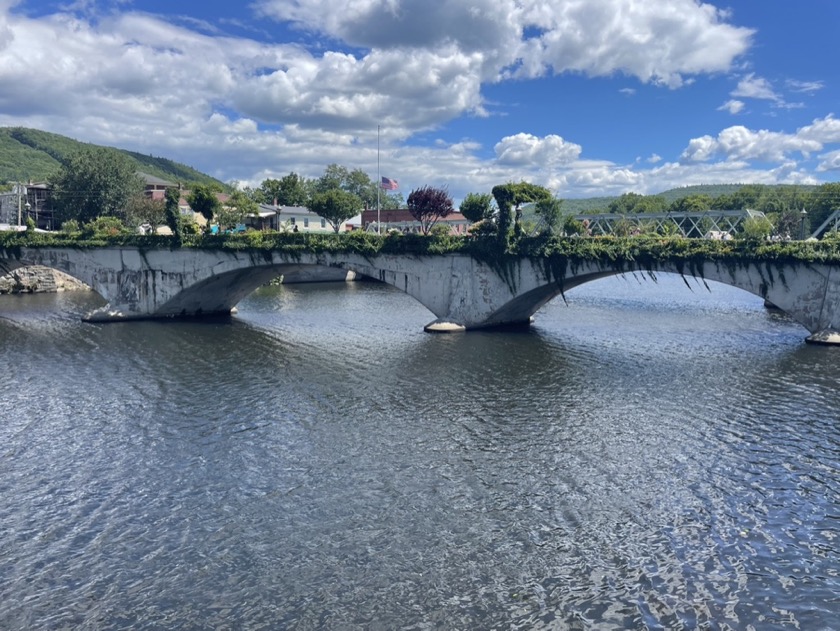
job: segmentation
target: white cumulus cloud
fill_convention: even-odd
[[[680,160],[685,163],[693,163],[709,161],[716,156],[726,160],[756,160],[766,162],[784,162],[790,153],[800,153],[804,158],[822,150],[825,144],[840,142],[840,121],[830,115],[825,118],[816,120],[810,125],[805,126],[792,133],[777,132],[766,130],[753,131],[743,126],[735,126],[722,130],[716,138],[708,135],[692,139],[682,154]]]
[[[506,137],[495,145],[495,152],[499,163],[507,165],[536,165],[541,167],[545,166],[570,163],[578,158],[582,150],[581,146],[576,144],[565,141],[562,137],[555,135],[550,135],[540,138],[530,134],[521,133]]]

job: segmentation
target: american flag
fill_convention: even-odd
[[[387,190],[395,190],[399,188],[398,180],[391,179],[383,176],[381,179],[381,183],[380,185],[382,189]]]

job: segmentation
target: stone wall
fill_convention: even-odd
[[[28,266],[19,268],[8,274],[0,276],[0,294],[19,293],[43,293],[65,291],[91,290],[87,285],[55,269],[39,266]]]

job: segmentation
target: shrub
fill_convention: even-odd
[[[567,236],[578,235],[582,235],[586,234],[586,227],[582,221],[578,220],[571,216],[568,216],[563,223],[563,231]]]
[[[61,232],[68,235],[72,234],[76,234],[80,232],[80,226],[78,221],[74,219],[69,220],[65,221],[61,224]]]
[[[486,236],[496,234],[497,230],[496,224],[490,220],[486,219],[473,224],[468,229],[468,234],[476,236]]]
[[[123,224],[117,217],[109,216],[101,216],[85,225],[84,233],[99,237],[111,237],[126,233],[128,232]]]
[[[181,234],[185,236],[193,236],[201,234],[202,230],[198,223],[189,219],[185,219],[187,220],[182,220],[180,226]]]
[[[769,237],[773,230],[773,224],[765,217],[749,217],[743,222],[741,231],[737,238],[745,241],[756,242],[765,241]]]

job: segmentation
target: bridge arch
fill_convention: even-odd
[[[533,286],[522,288],[507,302],[495,310],[488,320],[491,325],[512,318],[521,320],[528,319],[552,299],[580,285],[607,277],[630,273],[654,276],[660,272],[682,276],[686,283],[692,278],[705,285],[707,281],[713,281],[740,289],[763,299],[785,313],[813,334],[808,341],[834,343],[834,331],[840,323],[840,286],[840,271],[831,266],[814,264],[800,265],[765,263],[746,263],[736,266],[706,260],[687,271],[681,262],[665,262],[650,266],[639,266],[633,263],[605,268],[604,264],[595,262],[578,265],[575,270],[558,280],[536,270],[532,274]]]
[[[328,267],[320,264],[272,263],[250,267],[234,269],[218,274],[214,274],[186,287],[161,306],[161,310],[176,315],[182,316],[215,313],[230,313],[239,302],[259,288],[282,276],[284,283],[344,281],[356,275],[354,271],[336,267]]]
[[[0,274],[10,274],[25,268],[37,267],[41,267],[61,272],[66,276],[70,277],[82,284],[90,286],[90,282],[79,274],[71,274],[66,272],[58,267],[46,263],[34,262],[30,262],[6,258],[0,258]],[[97,293],[95,288],[91,287],[94,292]]]

